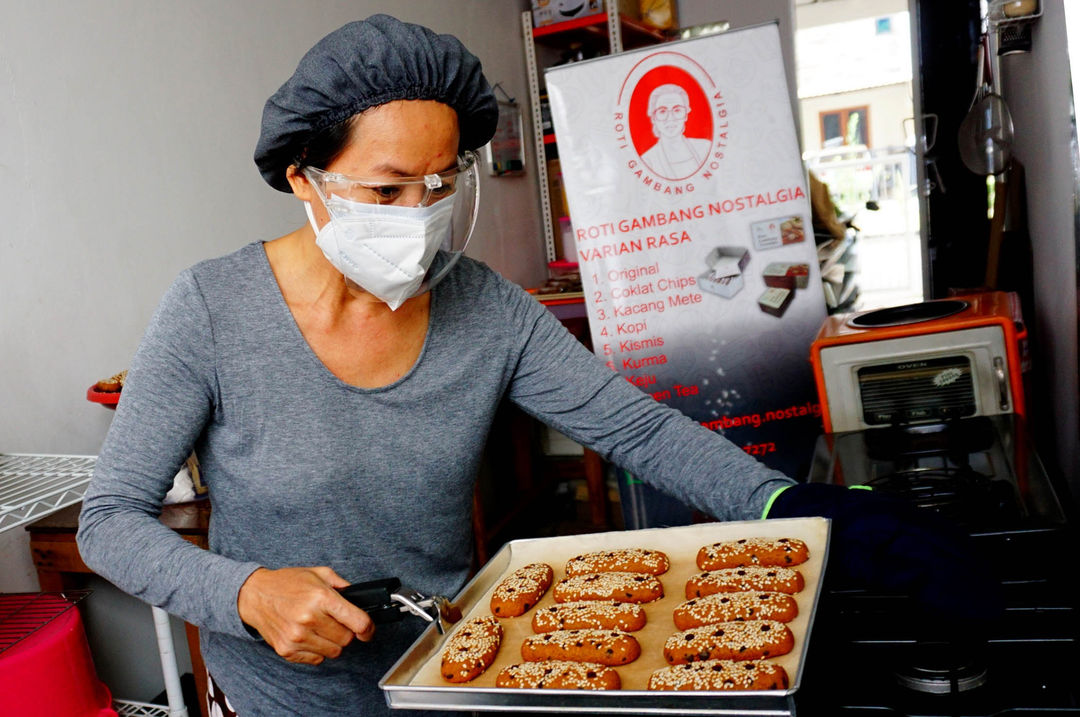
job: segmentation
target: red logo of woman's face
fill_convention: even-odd
[[[662,65],[645,73],[634,88],[629,105],[629,118],[631,139],[637,153],[650,168],[660,176],[673,180],[691,176],[703,165],[713,138],[713,123],[708,99],[695,79],[686,71],[670,65]]]

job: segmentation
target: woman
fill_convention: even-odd
[[[378,714],[387,709],[376,682],[416,636],[420,620],[373,628],[370,618],[334,590],[353,582],[395,576],[424,593],[455,595],[470,570],[470,500],[482,449],[496,408],[504,397],[609,459],[721,520],[759,518],[773,494],[794,482],[756,462],[726,440],[638,391],[592,356],[533,298],[483,265],[459,256],[473,220],[475,169],[465,151],[484,145],[493,134],[497,106],[477,60],[454,39],[381,15],[332,32],[303,57],[293,77],[267,102],[255,160],[268,183],[304,201],[310,223],[279,239],[252,244],[184,271],[165,295],[136,354],[83,508],[78,542],[86,563],[124,590],[202,627],[202,652],[215,689],[242,715]],[[190,545],[155,520],[175,470],[194,447],[214,505],[207,552]]]
[[[695,173],[702,165],[708,156],[712,144],[708,139],[687,137],[685,133],[686,122],[691,111],[689,97],[685,89],[677,84],[665,84],[654,89],[648,99],[647,109],[656,143],[640,156],[646,165],[658,175],[671,180],[685,179]]]

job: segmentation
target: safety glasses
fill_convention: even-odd
[[[458,167],[436,173],[411,177],[361,178],[311,167],[303,167],[303,173],[314,186],[324,202],[334,196],[347,200],[367,204],[406,206],[427,206],[465,192],[471,197],[475,196],[478,181],[476,155],[470,151],[458,157]],[[466,199],[465,205],[472,203]]]

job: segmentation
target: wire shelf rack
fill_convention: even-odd
[[[41,518],[57,510],[76,503],[82,499],[96,463],[96,456],[71,455],[15,454],[0,453],[0,533]]]
[[[96,464],[97,456],[0,453],[0,533],[34,521],[62,508],[75,504],[83,498]],[[123,717],[187,717],[188,712],[183,702],[167,614],[155,606],[152,610],[158,639],[158,644],[170,705],[166,706],[134,701],[114,700],[114,709]],[[5,613],[0,602],[0,628],[2,628]],[[3,634],[0,632],[0,650],[4,649]]]
[[[113,699],[113,709],[122,717],[170,717],[171,713],[168,707],[149,703],[135,701],[119,700]]]

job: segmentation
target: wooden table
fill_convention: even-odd
[[[30,533],[30,548],[42,591],[61,591],[80,587],[78,575],[93,574],[80,557],[75,539],[81,503],[60,510],[27,526],[26,530]],[[207,534],[210,512],[209,501],[203,500],[192,503],[164,506],[160,519],[162,523],[199,547],[207,548]],[[198,628],[185,622],[185,628],[194,677],[199,699],[199,711],[203,717],[207,717],[206,702],[206,672],[199,647]]]

